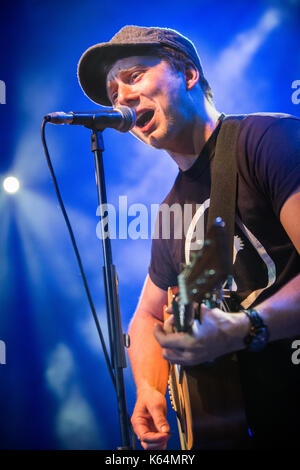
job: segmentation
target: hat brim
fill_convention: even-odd
[[[107,75],[110,68],[117,60],[129,56],[142,54],[148,47],[155,45],[160,45],[159,41],[154,43],[126,44],[117,44],[101,43],[93,46],[86,50],[79,60],[77,72],[78,76],[78,80],[81,87],[86,96],[94,102],[103,106],[112,106],[112,105],[107,95],[106,82]]]

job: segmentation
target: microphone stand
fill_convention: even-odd
[[[110,235],[104,232],[103,216],[100,222],[101,227],[103,254],[104,262],[103,271],[107,314],[111,359],[112,364],[115,374],[116,391],[122,444],[122,447],[118,447],[119,450],[128,450],[132,449],[130,441],[130,422],[126,404],[123,369],[127,367],[125,351],[125,345],[129,346],[129,339],[128,335],[124,335],[122,331],[118,291],[118,281],[116,269],[113,263]],[[104,142],[101,130],[92,128],[91,145],[91,150],[94,154],[95,162],[97,191],[99,204],[107,204],[107,200],[103,161]]]

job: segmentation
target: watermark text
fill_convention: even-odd
[[[0,80],[0,104],[6,104],[6,86],[4,81]]]
[[[293,364],[296,365],[300,364],[300,340],[294,340],[291,346],[293,350],[294,348],[295,350],[292,354],[291,359]]]
[[[160,205],[152,203],[149,207],[141,203],[135,203],[128,206],[127,196],[119,196],[118,207],[112,204],[102,204],[97,207],[96,215],[100,217],[100,221],[97,225],[96,230],[96,234],[98,238],[123,239],[130,239],[134,240],[141,239],[184,239],[190,227],[193,216],[199,205],[189,203],[182,205],[178,203],[168,204],[164,203]],[[192,240],[196,245],[190,247],[193,249],[199,249],[199,241],[204,237],[201,230],[197,224],[193,231]]]
[[[291,96],[292,102],[293,104],[298,105],[300,102],[300,80],[294,80],[292,83],[291,87],[296,90],[292,93],[292,98]]]
[[[0,364],[6,364],[6,345],[4,341],[0,340]]]

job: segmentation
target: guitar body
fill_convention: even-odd
[[[176,413],[182,450],[199,449],[245,449],[249,447],[249,441],[248,428],[245,415],[239,375],[237,357],[233,354],[221,357],[211,363],[188,367],[170,364],[169,383],[169,388],[171,403]],[[169,288],[168,300],[169,306],[173,298],[177,293],[178,288]],[[165,312],[165,319],[169,316]]]

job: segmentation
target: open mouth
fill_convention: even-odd
[[[146,127],[149,122],[150,122],[154,115],[154,111],[152,110],[148,110],[150,111],[146,111],[140,116],[139,117],[136,122],[136,126],[139,128],[143,128]]]

